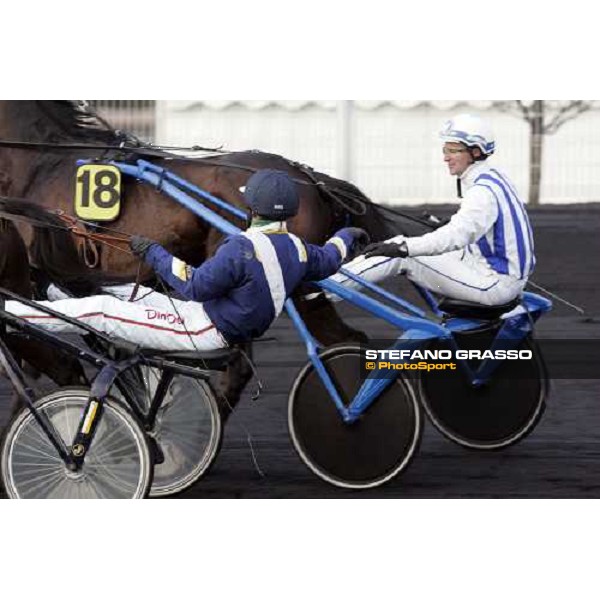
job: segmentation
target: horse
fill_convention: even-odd
[[[214,152],[207,157],[189,158],[165,152],[156,147],[145,146],[132,136],[115,130],[86,105],[69,101],[2,101],[0,105],[0,195],[26,199],[50,211],[59,211],[74,216],[73,194],[77,159],[105,161],[146,158],[237,207],[246,209],[240,189],[257,169],[271,168],[286,171],[298,182],[301,201],[298,215],[289,222],[289,230],[310,243],[321,244],[339,228],[350,225],[366,229],[374,242],[402,233],[415,235],[423,225],[385,211],[371,201],[354,185],[315,171],[280,156],[256,151],[227,153]],[[197,265],[213,254],[223,236],[191,212],[149,186],[125,179],[121,214],[110,226],[116,233],[142,235],[160,243],[171,253],[191,265]],[[321,298],[313,303],[298,302],[298,307],[313,335],[325,345],[351,340],[365,341],[364,334],[349,327],[341,320],[332,304]],[[124,249],[102,244],[98,254],[98,268],[103,273],[146,284],[153,274]],[[231,366],[222,390],[232,403],[236,401],[252,373],[244,363]],[[40,233],[27,226],[18,225],[30,251]],[[59,282],[65,265],[47,260],[46,267]],[[243,228],[245,224],[233,218],[235,225]],[[215,209],[218,214],[233,219],[221,210]],[[36,258],[32,257],[32,267],[37,266]]]
[[[28,372],[36,376],[40,373],[44,373],[59,386],[79,385],[85,382],[85,375],[79,362],[69,357],[58,355],[56,350],[45,345],[20,336],[16,333],[6,333],[5,338],[8,348],[31,367]],[[29,271],[29,260],[27,248],[23,239],[12,221],[5,219],[0,219],[0,286],[30,300],[34,296]]]

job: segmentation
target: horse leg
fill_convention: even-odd
[[[35,341],[8,335],[6,340],[9,350],[35,370],[32,374],[36,379],[40,373],[44,373],[59,386],[74,386],[84,384],[87,380],[81,364],[75,359],[59,354],[53,349]]]
[[[240,352],[235,353],[228,365],[226,371],[220,374],[217,384],[219,408],[225,422],[239,401],[242,393],[244,389],[253,376],[253,370],[248,361],[252,359],[252,343],[245,343],[238,346],[246,355],[248,359]]]
[[[308,301],[300,299],[296,301],[296,306],[311,333],[320,342],[326,346],[349,341],[364,343],[368,342],[368,337],[362,332],[352,328],[345,324],[338,314],[332,303],[323,296],[319,296],[315,299]],[[253,376],[253,370],[245,356],[240,352],[235,355],[228,365],[226,371],[221,374],[217,383],[218,399],[222,417],[225,421],[238,403],[244,389]],[[238,345],[249,359],[252,360],[252,343]]]
[[[31,339],[18,338],[14,335],[8,334],[5,339],[7,346],[16,359],[22,364],[23,373],[34,379],[38,379],[42,373],[46,374],[52,381],[60,387],[71,386],[81,386],[87,383],[84,371],[80,363],[75,359],[58,355],[55,350],[38,343]],[[9,414],[12,418],[23,406],[20,396],[15,392],[10,396]]]
[[[309,301],[301,297],[294,299],[296,307],[312,335],[324,346],[328,346],[348,341],[362,343],[366,343],[370,340],[365,333],[349,326],[342,320],[332,302],[326,298],[322,293]]]

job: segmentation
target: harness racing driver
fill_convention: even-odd
[[[193,268],[173,256],[158,244],[136,235],[131,242],[132,251],[155,269],[156,273],[188,301],[177,300],[146,288],[139,289],[140,299],[134,302],[124,301],[131,294],[131,286],[110,289],[118,297],[103,295],[84,298],[39,302],[52,309],[86,323],[98,330],[142,347],[165,351],[208,351],[251,340],[262,335],[282,311],[286,300],[301,283],[321,280],[336,272],[356,244],[366,244],[368,236],[363,230],[356,228],[343,228],[322,247],[306,243],[287,231],[286,220],[296,215],[299,207],[299,195],[295,183],[284,171],[262,170],[254,174],[247,183],[244,196],[252,210],[253,219],[248,231],[227,238],[218,249],[215,255],[197,268]],[[77,327],[15,301],[6,301],[6,311],[55,332],[78,332]]]
[[[346,269],[372,282],[376,282],[401,273],[432,292],[458,300],[493,306],[508,304],[521,294],[535,266],[534,245],[530,222],[523,203],[514,186],[503,172],[490,165],[488,160],[495,150],[495,141],[491,130],[480,117],[462,114],[446,122],[440,134],[443,143],[443,155],[451,175],[457,177],[459,195],[462,199],[460,208],[448,223],[433,232],[417,237],[408,238],[400,236],[369,246],[364,254],[345,266]],[[348,287],[358,287],[357,283],[337,273],[332,279]]]

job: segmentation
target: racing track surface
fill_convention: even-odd
[[[227,424],[221,453],[208,476],[180,497],[187,498],[273,497],[278,498],[393,498],[529,498],[600,497],[600,380],[553,380],[546,411],[536,430],[518,445],[503,451],[489,454],[467,451],[446,440],[431,425],[426,424],[420,450],[407,472],[382,488],[365,492],[352,492],[334,488],[322,482],[308,470],[296,455],[287,433],[287,393],[296,374],[306,360],[303,347],[289,320],[282,316],[269,332],[277,341],[258,344],[255,351],[257,366],[265,388],[258,401],[252,402],[247,392]],[[545,207],[531,213],[536,239],[538,265],[533,280],[586,308],[589,314],[600,317],[600,205],[574,206]],[[584,323],[574,311],[556,303],[554,312],[542,319],[537,328],[538,337],[570,338],[600,338],[600,323]],[[389,337],[388,326],[347,307],[342,312],[351,325],[365,330],[374,337]],[[0,427],[4,426],[8,417],[8,386],[3,381],[0,385]],[[409,287],[401,281],[392,287],[411,298]],[[247,441],[250,434],[256,463]],[[440,215],[448,212],[435,208]]]

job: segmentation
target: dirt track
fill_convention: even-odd
[[[270,332],[278,341],[258,345],[255,356],[265,389],[259,401],[252,403],[248,393],[228,423],[222,450],[210,474],[182,497],[188,498],[273,497],[378,497],[426,498],[489,497],[512,498],[600,497],[600,380],[553,380],[546,413],[537,429],[523,442],[505,451],[489,454],[467,451],[452,444],[427,424],[419,453],[406,473],[386,486],[373,491],[358,493],[333,488],[317,479],[296,456],[287,433],[287,393],[295,376],[305,361],[304,349],[288,319],[281,318]],[[531,213],[536,239],[538,266],[533,280],[585,308],[590,315],[600,316],[600,205],[545,207]],[[554,311],[539,323],[538,337],[600,338],[600,323],[585,323],[574,311],[556,303]],[[382,338],[386,327],[353,309],[343,309],[349,323]],[[7,422],[7,402],[0,403],[0,427]],[[247,439],[250,433],[256,460],[263,475],[256,468]],[[7,399],[7,386],[2,384],[2,400]],[[407,291],[405,283],[398,288]]]

